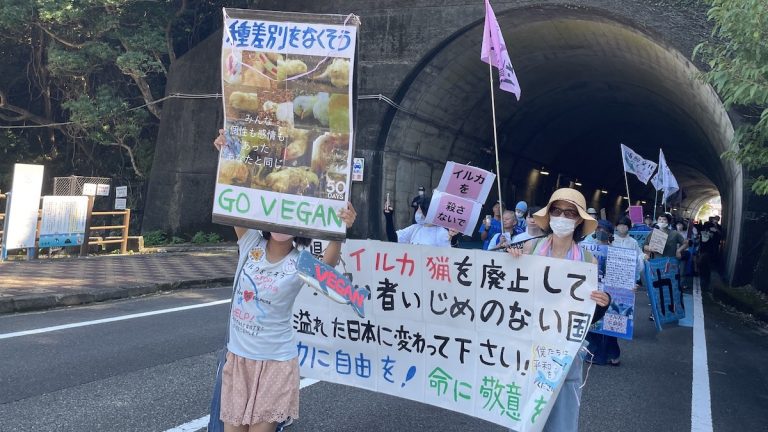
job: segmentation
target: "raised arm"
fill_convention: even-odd
[[[335,267],[338,264],[340,256],[341,242],[337,241],[331,241],[323,254],[323,261],[327,264]],[[347,227],[348,228],[352,226],[356,218],[356,212],[352,204],[348,202],[346,209],[342,209],[339,214],[340,217]]]

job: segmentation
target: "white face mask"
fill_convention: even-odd
[[[271,239],[273,239],[278,242],[285,242],[291,240],[293,240],[294,236],[292,235],[272,232],[271,235]]]
[[[425,192],[426,191],[421,190],[417,193],[421,196],[424,196]]]
[[[424,224],[425,222],[425,216],[422,211],[421,212],[420,210],[416,212],[415,217],[415,222],[420,225]]]
[[[575,220],[564,217],[556,217],[550,216],[550,227],[555,235],[560,238],[566,237],[572,235],[575,229],[576,224]]]
[[[664,222],[658,222],[657,224],[660,229],[666,229],[668,227],[668,223]]]

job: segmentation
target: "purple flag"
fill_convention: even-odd
[[[485,0],[485,18],[484,31],[481,54],[481,60],[497,68],[499,72],[500,80],[500,89],[513,93],[519,101],[520,100],[521,90],[505,45],[504,39],[492,8],[488,0]]]

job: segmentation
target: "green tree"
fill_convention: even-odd
[[[738,108],[747,120],[747,124],[738,127],[734,136],[732,149],[725,153],[724,157],[736,160],[749,170],[755,172],[762,172],[768,165],[768,45],[765,41],[768,37],[768,3],[764,0],[710,0],[711,7],[708,12],[709,19],[714,21],[713,40],[698,45],[694,51],[694,57],[700,53],[703,59],[710,67],[709,71],[703,74],[703,78],[713,86],[721,96],[726,106]],[[751,188],[757,195],[768,195],[768,179],[763,173],[755,177]]]
[[[4,58],[0,73],[0,126],[13,128],[12,135],[30,145],[39,144],[39,154],[52,164],[69,165],[69,172],[78,168],[80,173],[141,180],[147,176],[151,165],[154,143],[160,118],[167,72],[175,59],[219,27],[221,1],[189,0],[1,0],[0,5],[0,53]],[[7,136],[0,144],[11,141]],[[62,166],[53,169],[65,171]]]

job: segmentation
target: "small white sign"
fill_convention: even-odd
[[[364,171],[364,162],[365,162],[364,158],[353,158],[352,173],[351,177],[352,181],[359,182],[363,181]]]
[[[111,187],[107,184],[98,184],[96,190],[96,195],[99,196],[109,196],[110,188]]]
[[[127,197],[127,193],[128,187],[126,186],[117,186],[115,189],[115,194],[116,198],[118,198]]]
[[[125,210],[126,208],[127,199],[125,198],[118,198],[114,200],[116,201],[114,206],[115,210]]]
[[[96,195],[97,191],[97,186],[96,184],[88,183],[84,183],[83,188],[82,195],[92,196]]]
[[[649,246],[652,251],[657,253],[662,254],[668,237],[668,234],[663,231],[659,229],[654,229],[651,235],[649,242]]]

